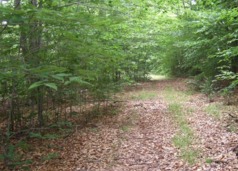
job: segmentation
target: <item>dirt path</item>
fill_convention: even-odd
[[[94,121],[85,128],[78,131],[72,136],[58,143],[62,148],[60,158],[50,161],[42,166],[39,166],[33,170],[41,170],[53,171],[57,170],[74,171],[152,171],[196,171],[200,170],[215,171],[233,171],[238,170],[238,161],[234,149],[238,144],[238,135],[233,132],[228,132],[221,121],[207,114],[205,108],[210,104],[204,95],[198,94],[188,94],[184,80],[163,80],[155,82],[145,83],[124,93],[121,97],[127,100],[118,111],[116,115],[106,116]],[[190,138],[187,146],[183,147],[184,142],[179,142],[183,138]],[[176,117],[183,120],[183,122],[176,120]],[[173,112],[173,106],[178,107]],[[176,144],[176,137],[179,143]],[[196,154],[190,153],[196,151]],[[185,115],[182,113],[190,113]],[[185,136],[189,132],[188,137]]]

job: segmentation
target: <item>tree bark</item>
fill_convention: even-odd
[[[41,49],[42,30],[42,24],[40,21],[36,20],[34,15],[34,13],[32,17],[31,15],[31,19],[29,27],[30,34],[29,37],[29,53],[31,57],[30,62],[31,67],[38,67],[40,64],[40,57],[39,52]],[[38,122],[40,127],[44,125],[43,110],[43,92],[41,87],[38,87],[36,91],[37,91],[37,99],[38,117]],[[42,8],[43,1],[41,0],[40,1],[36,0],[30,0],[29,3],[36,8]],[[40,78],[36,78],[30,81],[33,83],[37,81],[40,81]]]

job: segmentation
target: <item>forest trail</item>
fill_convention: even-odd
[[[73,171],[157,171],[230,171],[238,170],[238,160],[234,149],[238,144],[238,135],[232,131],[228,131],[225,127],[227,124],[224,119],[219,119],[213,115],[207,113],[217,113],[214,106],[217,102],[209,103],[207,96],[197,93],[191,93],[186,86],[186,81],[182,79],[165,80],[153,81],[141,84],[126,90],[120,96],[125,101],[117,111],[111,111],[115,115],[104,116],[89,123],[87,127],[77,131],[71,136],[58,143],[62,148],[60,158],[46,162],[45,164],[33,169],[52,171],[58,170]]]

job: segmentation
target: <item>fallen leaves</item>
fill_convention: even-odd
[[[181,159],[179,150],[172,144],[172,139],[178,131],[176,124],[173,120],[168,111],[168,104],[162,99],[164,98],[160,92],[168,87],[172,87],[177,91],[186,92],[187,88],[184,80],[175,79],[177,80],[164,80],[157,82],[144,83],[125,93],[125,96],[147,91],[159,94],[152,98],[130,99],[125,102],[117,115],[109,116],[105,116],[91,120],[85,127],[80,129],[72,135],[64,139],[56,140],[52,143],[62,148],[52,150],[48,150],[52,153],[57,153],[59,156],[55,159],[42,163],[33,165],[32,170],[39,171],[53,171],[57,170],[64,171],[134,171],[203,171],[233,171],[238,170],[238,162],[236,154],[236,148],[238,144],[238,135],[234,132],[228,132],[225,128],[222,120],[218,120],[207,114],[204,110],[208,103],[206,97],[200,94],[189,95],[188,101],[182,103],[183,107],[192,109],[186,117],[189,125],[197,138],[192,146],[197,149],[201,149],[201,155],[199,160],[195,165],[190,165]],[[39,149],[39,156],[43,152]]]

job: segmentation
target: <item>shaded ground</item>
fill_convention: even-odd
[[[188,93],[185,81],[177,79],[178,80],[164,80],[145,83],[129,89],[120,96],[125,101],[115,115],[101,117],[100,119],[91,121],[86,128],[81,129],[77,131],[71,136],[57,142],[60,149],[60,156],[56,159],[47,161],[40,165],[33,168],[33,170],[48,171],[54,171],[58,170],[67,171],[129,171],[172,171],[176,170],[181,171],[199,170],[220,171],[233,171],[238,170],[238,163],[235,148],[238,144],[238,135],[234,132],[226,130],[227,123],[222,118],[218,119],[211,115],[205,110],[210,104],[208,100],[204,95]],[[174,136],[180,136],[181,131],[169,108],[172,102],[181,105],[183,111],[189,111],[190,115],[185,115],[185,121],[193,132],[194,141],[192,140],[189,148],[198,150],[198,152],[193,163],[191,163],[182,157],[182,149],[174,144]],[[165,94],[171,90],[177,95]],[[187,98],[182,99],[178,96],[183,96]]]

